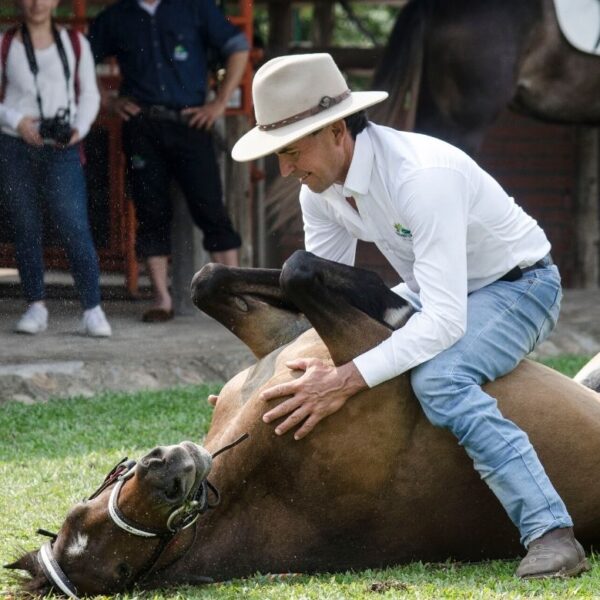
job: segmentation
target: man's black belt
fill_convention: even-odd
[[[181,110],[172,108],[162,105],[149,105],[138,103],[137,104],[141,109],[141,114],[145,117],[151,120],[164,121],[181,124],[189,127],[189,122],[192,115],[186,114],[182,114]],[[202,131],[206,134],[211,136],[219,150],[230,153],[227,142],[223,136],[219,132],[217,128],[213,127],[208,130],[204,129]]]
[[[182,114],[180,110],[167,107],[163,105],[149,105],[141,104],[140,106],[142,114],[147,118],[153,120],[157,120],[183,124],[187,124],[190,116]]]
[[[524,268],[517,266],[512,269],[504,275],[497,280],[500,281],[506,281],[510,282],[519,280],[524,274],[530,271],[537,269],[544,268],[555,264],[550,253],[549,253],[532,265]]]

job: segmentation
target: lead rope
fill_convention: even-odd
[[[206,478],[200,487],[205,487],[204,492],[206,495],[206,506],[204,510],[215,508],[220,502],[220,493],[216,487]],[[249,437],[249,433],[244,433],[235,441],[221,448],[212,455],[212,459],[216,458],[219,455],[231,449],[240,443],[244,441]],[[208,492],[211,491],[215,498],[215,502],[211,503],[208,499]]]
[[[193,498],[198,504],[197,514],[199,515],[204,514],[208,509],[213,509],[220,504],[220,491],[206,478],[201,483]],[[233,442],[221,448],[210,456],[213,459],[219,455],[231,449],[248,438],[250,434],[246,433]],[[209,496],[211,492],[215,499],[212,503]]]
[[[245,433],[238,438],[238,439],[231,443],[223,447],[214,453],[212,456],[213,459],[219,455],[220,454],[234,447],[249,437],[249,433]]]

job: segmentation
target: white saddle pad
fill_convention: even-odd
[[[564,35],[571,44],[579,50],[589,53],[600,55],[600,0],[554,0],[559,25]]]

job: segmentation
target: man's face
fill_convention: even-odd
[[[307,185],[311,191],[319,194],[336,182],[343,183],[345,176],[345,157],[341,141],[343,134],[338,125],[334,123],[289,145],[277,152],[281,175],[285,177],[292,176],[297,178],[303,184]]]

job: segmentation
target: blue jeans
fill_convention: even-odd
[[[562,295],[558,268],[552,266],[531,271],[515,282],[498,281],[468,295],[467,332],[457,343],[428,361],[413,369],[411,376],[412,386],[431,424],[451,430],[474,463],[474,467],[500,501],[509,516],[520,532],[522,543],[526,546],[534,539],[555,528],[572,526],[572,521],[563,502],[552,485],[527,435],[499,411],[496,400],[482,390],[480,386],[511,371],[541,341],[550,333],[557,321]]]
[[[49,146],[39,147],[30,146],[21,139],[1,134],[0,139],[0,197],[13,234],[16,260],[24,295],[29,303],[41,300],[45,298],[43,252],[42,201],[46,208],[69,260],[73,276],[83,309],[96,307],[100,302],[99,271],[97,254],[94,247],[88,220],[86,183],[80,159],[79,146],[57,149]]]

